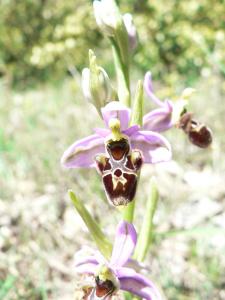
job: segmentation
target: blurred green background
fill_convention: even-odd
[[[82,245],[93,245],[83,224],[67,197],[67,190],[72,187],[113,239],[115,226],[119,219],[119,213],[107,204],[100,179],[94,170],[62,170],[59,161],[62,153],[73,141],[91,133],[93,128],[103,125],[94,108],[84,100],[80,87],[80,72],[88,63],[88,49],[92,48],[97,55],[98,63],[105,68],[114,82],[115,78],[110,46],[98,30],[92,13],[92,1],[84,0],[34,0],[0,0],[0,299],[9,300],[58,299],[62,300],[79,299],[79,278],[74,274],[73,255]],[[132,90],[135,89],[137,79],[143,78],[145,72],[150,69],[156,82],[155,91],[162,99],[166,97],[177,98],[187,85],[198,89],[191,101],[191,108],[197,120],[204,122],[212,128],[215,140],[211,148],[204,151],[191,145],[183,133],[176,129],[165,134],[173,146],[173,161],[167,164],[144,167],[137,195],[136,228],[140,227],[146,199],[149,192],[149,179],[154,174],[157,178],[161,198],[155,220],[156,226],[155,242],[146,261],[150,269],[150,274],[163,289],[168,299],[175,300],[225,299],[225,188],[224,184],[225,178],[225,137],[224,133],[225,117],[224,97],[225,93],[225,1],[201,0],[197,1],[123,0],[119,2],[122,13],[132,12],[139,36],[139,44],[132,58]],[[154,106],[146,99],[145,112]]]

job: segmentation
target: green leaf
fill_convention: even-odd
[[[164,232],[158,233],[157,234],[156,239],[161,239],[159,240],[166,238],[178,235],[181,235],[193,238],[207,238],[210,236],[212,236],[218,234],[225,234],[225,230],[214,225],[202,226],[204,225],[200,226],[199,226],[188,229],[176,229]]]
[[[16,279],[15,277],[10,275],[11,276],[8,276],[4,282],[0,285],[0,300],[3,300],[8,293],[11,288],[13,288],[14,284],[14,283]]]
[[[150,182],[150,196],[148,199],[144,217],[141,229],[135,251],[134,256],[134,258],[138,260],[138,261],[142,261],[145,259],[146,255],[151,243],[153,235],[153,218],[155,213],[159,195],[158,194],[158,190],[156,185],[155,178],[152,178]]]
[[[92,237],[100,251],[108,260],[111,256],[112,248],[112,245],[108,240],[102,231],[98,224],[92,217],[81,201],[75,195],[72,190],[69,190],[69,194],[70,198],[72,201],[74,206],[86,225]]]

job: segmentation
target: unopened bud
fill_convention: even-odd
[[[92,98],[90,88],[90,69],[88,68],[84,68],[82,71],[82,83],[81,81],[83,93],[85,97],[88,101],[92,101]]]
[[[129,13],[127,13],[123,15],[123,18],[124,24],[126,28],[128,35],[129,48],[131,51],[135,49],[137,46],[137,33],[136,28],[134,24],[132,15]]]
[[[181,98],[186,100],[190,100],[188,99],[197,91],[195,89],[188,87],[190,88],[185,88],[182,93]]]
[[[107,36],[114,39],[111,39],[113,46],[117,45],[117,52],[119,49],[119,53],[116,54],[120,56],[120,59],[124,65],[129,65],[129,51],[128,32],[125,26],[123,18],[120,12],[115,0],[94,0],[93,5],[95,18],[98,25],[101,31]]]
[[[102,32],[108,36],[113,36],[117,27],[121,22],[121,16],[118,8],[114,0],[95,0],[93,3],[94,13],[96,21],[97,24],[102,31]]]
[[[100,114],[101,107],[105,107],[106,103],[110,101],[112,93],[112,89],[110,83],[110,81],[108,75],[105,70],[101,67],[97,65],[96,61],[96,57],[92,51],[90,49],[89,54],[90,64],[90,68],[87,68],[83,69],[82,74],[82,87],[85,98],[89,101],[92,102]]]

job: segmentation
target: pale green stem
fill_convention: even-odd
[[[139,125],[140,127],[142,126],[143,112],[143,85],[142,81],[139,81],[137,86],[134,103],[133,111],[130,125]],[[123,210],[123,219],[128,222],[132,223],[134,216],[135,204],[135,200],[134,200],[126,206]]]
[[[135,125],[135,124],[140,126],[141,128],[143,124],[143,82],[140,80],[139,80],[137,85],[135,97],[132,113],[131,120],[131,125]]]
[[[98,224],[92,217],[81,201],[75,195],[72,190],[69,190],[69,194],[70,198],[71,199],[74,206],[86,225],[92,237],[100,251],[108,260],[111,256],[112,248],[112,245],[108,240],[102,231]]]
[[[134,217],[135,201],[134,199],[133,201],[129,203],[126,207],[123,208],[123,220],[128,221],[126,222],[132,223]]]
[[[150,182],[150,196],[148,199],[146,208],[144,218],[136,247],[135,249],[134,258],[140,262],[144,260],[151,244],[153,235],[153,226],[154,228],[153,222],[153,218],[155,213],[159,195],[158,194],[157,186],[156,185],[155,178],[152,178]]]
[[[129,72],[129,64],[124,64],[122,60],[119,48],[115,42],[113,38],[111,38],[112,47],[113,51],[114,62],[116,71],[118,87],[118,93],[119,101],[128,107],[130,107],[130,91]]]

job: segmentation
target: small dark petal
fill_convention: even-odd
[[[122,139],[118,141],[109,141],[107,144],[107,150],[110,155],[116,160],[121,160],[124,156],[128,154],[130,150],[129,142],[125,139]]]
[[[143,158],[141,152],[137,150],[136,150],[132,152],[132,158],[133,164],[135,168],[136,171],[139,171],[143,163]]]
[[[104,170],[110,170],[111,168],[111,164],[110,166],[109,159],[104,155],[98,155],[95,157],[96,167],[97,165],[97,170],[98,170],[100,174],[102,174]]]
[[[107,158],[106,161],[105,165],[104,170],[105,171],[111,170],[112,168],[109,158]]]
[[[210,129],[204,125],[203,124],[197,125],[195,124],[193,129],[188,133],[189,140],[195,145],[201,148],[207,148],[212,142],[212,133]]]
[[[137,150],[133,150],[135,151],[132,151],[132,154],[127,156],[127,161],[126,159],[125,167],[136,172],[138,172],[140,169],[143,163],[143,158],[141,152]]]

